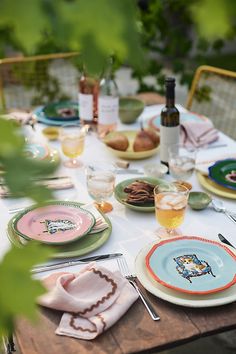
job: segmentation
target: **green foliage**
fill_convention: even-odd
[[[20,249],[14,247],[7,253],[5,255],[0,265],[0,281],[1,285],[0,298],[0,338],[4,335],[10,333],[13,329],[15,317],[23,315],[33,320],[36,320],[36,305],[35,300],[38,296],[42,295],[45,291],[42,285],[39,281],[32,279],[29,270],[34,264],[45,262],[51,254],[51,251],[47,248],[39,245],[33,242],[29,242],[25,247]]]
[[[201,36],[209,39],[224,38],[228,36],[232,33],[232,28],[235,23],[236,5],[234,1],[230,0],[200,0],[194,4],[190,7],[192,14],[194,20],[195,20],[198,31]]]
[[[115,53],[120,60],[129,62],[133,66],[137,67],[143,64],[143,59],[137,27],[137,12],[135,4],[133,0],[121,0],[117,1],[103,0],[90,1],[84,0],[53,0],[49,1],[45,0],[22,0],[18,2],[14,0],[2,0],[0,4],[0,26],[10,26],[14,32],[16,40],[21,43],[26,53],[32,54],[37,52],[37,46],[42,45],[45,41],[65,50],[78,51],[82,54],[88,69],[91,73],[100,72],[106,59],[111,53]]]
[[[52,173],[56,170],[57,166],[56,164],[49,163],[45,161],[39,161],[28,158],[24,152],[25,144],[26,144],[23,136],[22,136],[20,128],[14,125],[12,121],[0,118],[0,161],[1,167],[4,172],[3,177],[14,197],[19,197],[26,196],[31,198],[40,203],[47,199],[52,199],[52,192],[45,187],[37,185],[35,182],[35,178]]]
[[[163,89],[164,75],[167,69],[180,76],[180,83],[190,86],[195,69],[199,66],[207,63],[211,66],[211,60],[207,58],[210,51],[213,58],[214,54],[219,58],[219,54],[224,47],[224,43],[220,35],[229,38],[229,33],[226,29],[229,24],[226,20],[232,17],[236,12],[236,5],[231,3],[231,14],[228,13],[230,0],[195,0],[191,1],[179,0],[170,0],[166,1],[156,0],[149,0],[147,9],[140,12],[141,16],[142,28],[141,26],[143,44],[149,54],[148,66],[142,70],[135,70],[133,76],[137,78],[139,82],[139,91],[156,91],[163,94]],[[146,85],[145,80],[146,75],[151,75],[157,79],[154,85]],[[230,38],[233,39],[236,33],[235,29],[231,25]],[[199,32],[196,31],[196,22]],[[218,33],[218,25],[221,27]]]

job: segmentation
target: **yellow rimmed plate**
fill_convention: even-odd
[[[112,132],[107,135],[103,140],[105,144],[108,139],[115,136],[117,133],[125,135],[128,138],[129,142],[129,146],[127,150],[126,151],[122,151],[111,148],[106,145],[107,149],[117,157],[129,160],[134,160],[145,159],[150,157],[156,154],[159,150],[159,145],[154,149],[143,151],[135,152],[133,149],[133,145],[135,138],[137,134],[137,131],[129,130],[131,131],[122,131]]]
[[[208,178],[207,176],[203,175],[199,172],[197,172],[197,177],[200,184],[207,190],[217,195],[227,198],[232,199],[236,199],[236,191],[230,190],[224,187],[219,185]]]

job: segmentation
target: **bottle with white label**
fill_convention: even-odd
[[[112,68],[112,58],[110,58],[108,66],[103,77],[100,82],[98,102],[98,134],[101,139],[107,134],[112,131],[116,129],[118,121],[119,113],[119,101],[118,88],[114,79]]]
[[[168,166],[168,161],[169,157],[168,154],[168,150],[171,146],[179,143],[180,131],[179,116],[179,112],[175,105],[175,79],[170,77],[165,79],[166,93],[166,104],[161,113],[160,136],[160,156],[161,162]]]
[[[99,86],[99,81],[94,77],[89,76],[84,72],[80,78],[79,83],[79,111],[80,119],[83,124],[87,124],[91,126],[96,126],[97,122],[97,114],[98,116],[97,110]]]

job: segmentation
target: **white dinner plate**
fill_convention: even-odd
[[[202,307],[209,307],[218,306],[230,303],[236,301],[236,284],[225,290],[216,293],[200,295],[190,294],[177,291],[166,287],[158,283],[150,277],[146,268],[145,260],[146,256],[150,250],[159,241],[155,241],[154,243],[149,244],[142,249],[137,256],[135,262],[136,275],[143,286],[147,290],[154,295],[166,301],[182,306],[199,308]],[[231,247],[227,246],[232,252],[236,254],[236,250]]]

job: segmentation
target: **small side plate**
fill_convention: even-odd
[[[209,167],[209,178],[215,182],[216,183],[223,186],[223,187],[228,188],[234,190],[236,190],[236,159],[225,159],[227,160],[222,160],[218,161],[213,165]]]
[[[150,177],[136,177],[138,178],[133,178],[125,180],[116,185],[114,192],[114,195],[117,200],[128,208],[136,211],[143,212],[154,212],[155,210],[154,202],[144,203],[141,205],[135,205],[125,202],[126,197],[127,199],[128,193],[124,192],[125,187],[126,187],[130,184],[138,180],[142,180],[152,184],[156,186],[156,185],[165,184],[165,181],[161,179],[158,179]]]

